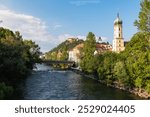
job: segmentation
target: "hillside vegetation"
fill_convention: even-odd
[[[67,40],[63,42],[56,47],[52,49],[52,50],[47,53],[46,52],[46,56],[45,59],[50,60],[68,60],[68,51],[72,49],[79,44],[83,43],[85,41],[77,39],[72,39],[71,41]]]

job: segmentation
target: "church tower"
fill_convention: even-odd
[[[114,22],[114,34],[113,47],[113,51],[118,53],[124,50],[125,49],[124,44],[123,33],[123,29],[122,25],[123,23],[119,16],[119,14],[117,14],[117,17],[115,21]]]

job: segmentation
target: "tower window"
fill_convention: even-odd
[[[119,36],[120,38],[120,34],[119,32]]]
[[[120,32],[120,27],[119,30]]]

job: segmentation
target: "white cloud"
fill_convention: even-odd
[[[108,41],[108,38],[106,37],[101,37],[102,41],[104,42]]]
[[[81,35],[77,35],[79,36],[75,36],[79,39],[81,39],[85,40],[86,38],[86,36]]]
[[[52,38],[53,40],[54,38],[48,31],[48,27],[47,27],[45,22],[40,19],[30,15],[22,14],[15,12],[10,10],[4,6],[1,5],[0,8],[0,19],[2,22],[1,21],[0,26],[5,27],[3,28],[8,28],[14,31],[18,31],[22,34],[24,39],[31,39],[36,42],[41,46],[42,51],[47,51],[50,47],[52,43],[51,42]],[[57,24],[56,28],[60,27],[60,25],[58,26]],[[45,45],[47,45],[48,48],[46,49]],[[49,44],[49,48],[48,46]]]
[[[70,4],[77,6],[81,6],[89,4],[99,4],[100,2],[100,0],[73,0],[69,2],[71,3]]]
[[[54,35],[50,34],[48,30],[53,29],[51,30],[56,30],[62,27],[62,25],[58,24],[57,24],[47,27],[46,23],[40,19],[36,17],[29,15],[18,13],[14,11],[8,9],[7,7],[0,5],[0,22],[0,26],[10,29],[14,31],[19,31],[22,35],[24,39],[31,39],[37,43],[41,47],[41,51],[44,52],[48,51],[53,48],[57,45],[64,41],[68,38],[72,37],[76,37],[69,34],[63,34],[56,36],[52,36]]]
[[[73,38],[86,39],[86,36],[82,35],[79,35],[75,36],[68,33],[55,36],[49,33],[50,27],[53,31],[55,28],[55,30],[60,28],[63,26],[59,24],[52,25],[54,26],[47,27],[46,22],[45,22],[38,18],[33,16],[24,14],[18,13],[14,11],[10,10],[4,6],[0,5],[0,22],[1,20],[0,25],[1,26],[5,28],[8,28],[14,31],[19,31],[22,35],[24,39],[31,39],[37,43],[41,47],[41,51],[44,52],[48,51],[53,48],[57,45],[64,41],[68,38]],[[103,41],[107,39],[108,38],[102,37],[102,39]]]
[[[77,35],[77,36],[69,34],[62,34],[64,35],[59,35],[58,38],[59,42],[62,41],[63,41],[69,38],[76,38],[85,40],[86,38],[86,36],[82,35]]]
[[[55,41],[56,43],[59,42],[60,43],[64,41],[69,38],[76,38],[86,40],[86,36],[84,35],[77,35],[77,36],[69,34],[61,34],[63,35],[60,35],[57,37],[57,41]],[[109,41],[108,40],[108,38],[103,36],[101,38],[103,42]],[[96,38],[97,42],[99,38],[97,35]]]

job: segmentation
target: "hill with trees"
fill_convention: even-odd
[[[61,43],[56,47],[54,48],[50,51],[46,53],[46,55],[45,59],[50,60],[68,60],[68,51],[72,49],[79,44],[83,43],[84,41],[79,39],[73,38],[71,39],[69,41],[69,39]]]

